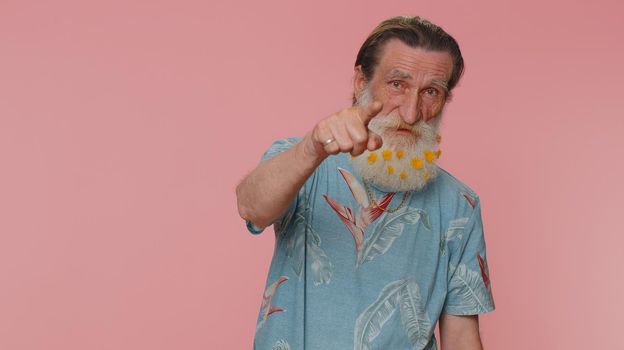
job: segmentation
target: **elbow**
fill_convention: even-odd
[[[250,209],[249,209],[247,204],[244,199],[243,188],[242,190],[243,184],[241,183],[236,187],[237,207],[239,215],[242,219],[246,220],[250,220],[250,216],[249,215]]]
[[[264,228],[269,225],[264,222],[256,213],[253,208],[244,191],[244,184],[242,183],[236,187],[237,205],[238,212],[240,217],[244,220],[249,221],[259,228]]]

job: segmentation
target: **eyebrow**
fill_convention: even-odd
[[[400,70],[396,69],[395,69],[385,76],[386,79],[393,79],[397,78],[409,80],[413,79],[413,78],[410,74]],[[448,82],[443,80],[437,79],[435,79],[430,81],[431,84],[434,84],[439,86],[445,90],[447,93],[448,91]]]
[[[447,82],[442,80],[435,79],[431,81],[431,83],[439,86],[443,88],[444,88],[444,90],[448,91],[448,84]]]

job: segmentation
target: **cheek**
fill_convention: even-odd
[[[435,103],[435,104],[428,106],[423,106],[422,111],[423,114],[427,120],[432,119],[437,116],[440,112],[443,105],[442,103]]]
[[[377,88],[377,90],[385,99],[389,100],[393,100],[404,97],[406,93],[406,90],[401,88],[402,89],[397,89],[388,84],[383,84]]]
[[[402,105],[405,101],[405,95],[395,93],[386,91],[384,94],[384,105],[383,110],[387,112],[393,110],[398,107]]]
[[[423,105],[420,109],[424,120],[426,121],[432,119],[435,114],[434,112],[434,108],[432,106]]]

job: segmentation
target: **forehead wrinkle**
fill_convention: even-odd
[[[414,78],[408,73],[395,68],[389,73],[386,76],[387,79],[398,78],[410,80]]]
[[[398,59],[392,59],[383,63],[380,68],[386,66],[381,70],[390,69],[389,73],[384,75],[384,79],[389,79],[398,78],[406,80],[420,80],[429,81],[430,84],[436,81],[437,85],[447,90],[449,74],[442,63],[429,61],[416,57],[402,57]],[[411,74],[412,73],[416,73],[416,77]]]
[[[378,62],[381,72],[390,72],[388,75],[384,74],[379,76],[385,78],[396,71],[411,75],[410,80],[426,81],[439,80],[446,83],[451,77],[453,66],[453,60],[448,52],[433,51],[418,47],[412,47],[402,42],[398,39],[394,38],[385,43]]]

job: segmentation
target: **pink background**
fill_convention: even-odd
[[[624,145],[624,103],[623,6],[617,1],[395,1],[389,4],[379,1],[230,1],[42,1],[36,2],[3,0],[0,11],[0,349],[250,349],[274,240],[271,229],[260,236],[249,236],[236,211],[234,187],[256,164],[273,139],[304,134],[318,119],[350,104],[352,67],[357,49],[370,30],[382,19],[399,14],[420,14],[443,26],[459,40],[468,68],[446,113],[443,128],[443,166],[480,193],[497,311],[481,317],[482,338],[487,349],[620,349],[624,310],[622,277]]]

